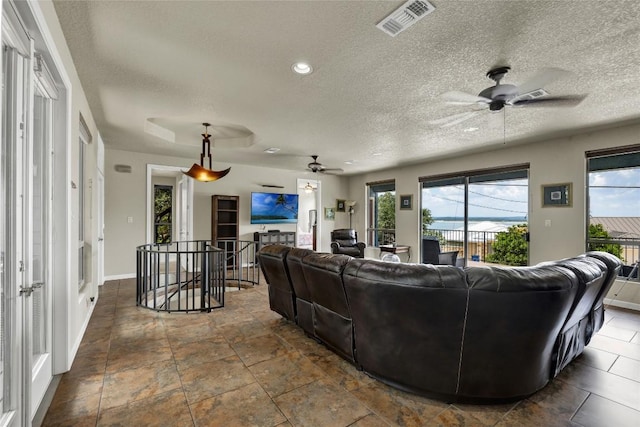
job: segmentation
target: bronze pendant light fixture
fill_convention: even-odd
[[[211,144],[209,139],[211,135],[208,134],[208,127],[212,125],[208,123],[202,123],[205,128],[205,132],[201,135],[203,136],[202,147],[202,151],[200,155],[200,164],[194,163],[190,169],[186,172],[183,171],[184,174],[193,178],[198,181],[205,182],[211,182],[222,178],[228,174],[231,168],[219,171],[212,170],[212,157],[210,151]],[[204,161],[205,155],[208,159],[208,169],[204,167]]]

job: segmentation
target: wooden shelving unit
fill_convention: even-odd
[[[211,238],[212,242],[222,239],[238,240],[239,236],[239,197],[226,195],[212,195]]]

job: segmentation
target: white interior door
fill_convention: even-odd
[[[30,217],[25,221],[27,234],[28,248],[27,258],[30,266],[26,272],[29,285],[33,290],[30,307],[31,331],[31,419],[44,396],[52,378],[52,305],[51,301],[52,287],[52,214],[52,158],[48,155],[52,149],[53,121],[53,105],[55,94],[49,93],[36,77],[33,98],[33,118],[31,134],[28,145],[30,155],[26,160],[25,164],[28,175],[26,190],[28,198]]]
[[[97,191],[98,211],[97,215],[98,233],[97,239],[98,241],[98,252],[97,267],[98,271],[97,276],[97,284],[101,286],[104,282],[104,193],[104,173],[100,170],[98,170],[97,177]]]
[[[2,2],[2,142],[0,148],[0,224],[0,384],[0,426],[30,426],[34,415],[52,379],[52,307],[51,303],[52,285],[52,184],[52,161],[53,103],[57,96],[56,86],[41,57],[35,54],[33,41],[26,32],[13,3]]]
[[[24,165],[26,149],[24,142],[27,83],[29,41],[22,32],[10,31],[4,19],[8,8],[4,8],[2,34],[3,38],[2,65],[3,75],[2,106],[2,143],[0,153],[2,159],[0,195],[3,208],[0,213],[0,290],[2,300],[0,306],[0,375],[2,382],[0,401],[3,410],[0,419],[0,426],[19,426],[30,425],[29,408],[28,390],[30,381],[26,381],[30,357],[28,350],[30,346],[29,335],[30,318],[28,309],[31,301],[31,292],[25,291],[25,231],[23,226],[25,217],[24,196]],[[5,44],[5,40],[10,40],[12,44]]]
[[[309,179],[298,179],[297,182],[299,204],[296,240],[297,238],[296,246],[302,248],[313,249],[313,239],[319,239],[319,213],[320,181]],[[319,247],[319,242],[317,242],[317,247]],[[315,237],[314,234],[314,226],[315,228]]]

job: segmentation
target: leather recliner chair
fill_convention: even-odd
[[[331,250],[333,254],[343,254],[358,258],[364,258],[364,250],[367,245],[363,242],[358,242],[356,230],[351,229],[336,229],[331,232]]]
[[[287,246],[279,245],[269,245],[262,248],[258,254],[259,264],[268,285],[269,302],[271,310],[275,311],[287,319],[294,321],[296,320],[296,313],[295,296],[292,287],[288,269],[285,260],[291,248]]]

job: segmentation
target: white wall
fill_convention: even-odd
[[[365,231],[365,184],[371,182],[395,178],[397,194],[414,194],[414,210],[396,210],[396,241],[400,244],[406,244],[412,247],[412,259],[419,260],[420,216],[420,192],[419,177],[506,166],[526,163],[530,163],[529,198],[530,264],[573,256],[585,252],[586,224],[586,161],[585,152],[598,149],[639,144],[640,125],[632,125],[528,144],[502,147],[494,151],[459,156],[406,167],[353,176],[349,181],[349,196],[358,203],[355,225],[360,234]],[[541,208],[541,186],[545,184],[573,182],[573,206],[560,208]],[[631,282],[618,297],[634,304],[640,304],[640,285]],[[551,220],[551,227],[545,227],[545,220]]]
[[[136,268],[135,247],[145,243],[146,209],[146,164],[151,164],[183,167],[186,171],[193,163],[193,159],[177,158],[106,149],[105,166],[105,271],[106,279],[117,277],[134,277]],[[300,172],[240,165],[214,163],[213,169],[221,169],[231,166],[231,172],[220,180],[208,183],[194,182],[194,240],[211,239],[211,196],[215,194],[240,196],[240,238],[244,240],[253,240],[254,231],[262,231],[265,227],[250,224],[250,200],[252,191],[297,193],[297,178],[318,179],[322,180],[322,205],[327,207],[334,206],[336,198],[347,199],[347,178],[328,175],[313,175],[309,172]],[[322,215],[319,233],[321,241],[319,250],[330,252],[329,234],[332,229],[348,226],[348,215],[339,213],[335,221],[325,221]],[[132,166],[132,173],[119,173],[114,170],[115,164],[125,164]],[[265,229],[276,228],[283,231],[296,231],[295,224],[282,224]],[[263,188],[261,184],[283,185],[282,189]],[[127,217],[133,217],[133,223],[127,223]]]

